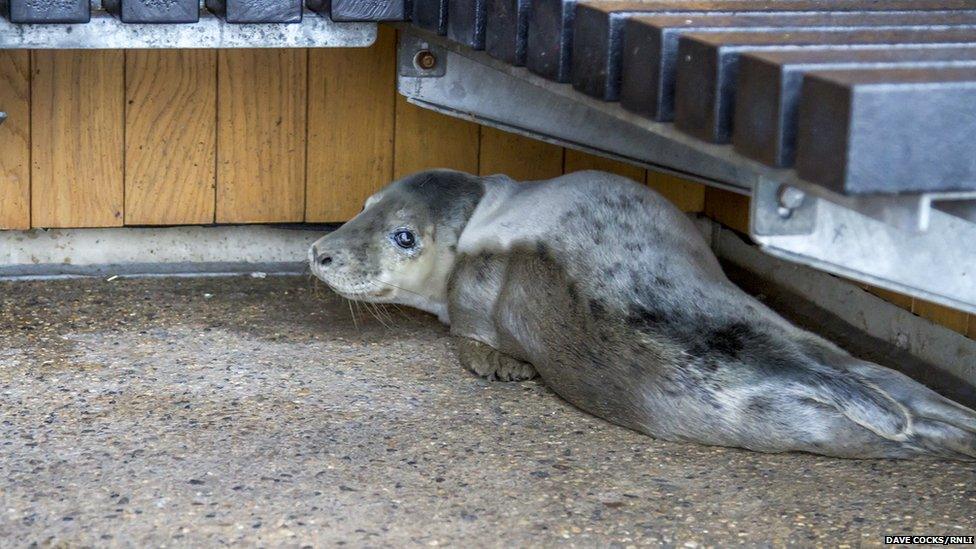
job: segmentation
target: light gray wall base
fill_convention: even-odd
[[[0,278],[23,277],[173,275],[263,272],[270,273],[300,273],[306,270],[305,262],[310,245],[331,228],[297,225],[293,227],[242,226],[39,230],[23,231],[0,231]]]

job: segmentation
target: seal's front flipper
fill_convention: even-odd
[[[456,346],[458,357],[464,367],[489,380],[508,381],[522,381],[534,378],[537,374],[532,365],[507,355],[488,345],[475,340],[463,337],[456,337]]]

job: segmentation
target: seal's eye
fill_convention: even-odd
[[[396,245],[403,249],[413,249],[416,245],[416,238],[413,232],[406,229],[399,229],[393,233],[393,240]]]

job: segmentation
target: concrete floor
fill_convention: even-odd
[[[362,315],[355,326],[346,304],[305,278],[85,280],[0,284],[0,546],[42,545],[207,546],[221,544],[300,546],[350,545],[583,546],[775,544],[878,545],[885,534],[976,534],[976,468],[971,463],[848,461],[805,455],[771,455],[658,441],[608,424],[571,408],[538,383],[487,383],[460,369],[453,356],[447,331],[426,314],[392,311],[384,324]]]

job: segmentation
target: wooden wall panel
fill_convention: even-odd
[[[0,229],[26,229],[30,227],[30,52],[20,50],[0,50],[0,109],[7,113],[7,119],[0,127]]]
[[[903,309],[911,311],[913,301],[912,297],[882,288],[866,284],[862,284],[863,288],[870,293]]]
[[[218,109],[216,222],[223,223],[298,222],[303,220],[305,207],[306,97],[307,51],[302,49],[246,49],[242,50],[220,50],[218,54]]]
[[[126,52],[125,215],[125,223],[133,225],[200,224],[213,223],[215,202],[216,108],[216,52],[212,50],[134,50]]]
[[[481,127],[481,135],[479,168],[481,175],[504,174],[516,180],[523,181],[547,179],[560,176],[563,170],[563,157],[564,151],[561,147],[515,134],[488,127]]]
[[[647,170],[647,185],[668,199],[684,212],[704,212],[705,188],[703,184],[690,181],[669,174]]]
[[[480,174],[505,173],[519,179],[539,179],[584,169],[607,170],[648,184],[685,211],[700,212],[741,232],[748,231],[748,198],[623,163],[547,144],[417,108],[395,93],[395,32],[384,27],[377,44],[371,49],[179,51],[76,51],[0,52],[0,102],[11,117],[0,128],[0,228],[117,226],[123,224],[173,224],[316,221],[344,221],[357,213],[365,197],[395,178],[426,168],[447,167]],[[865,285],[866,290],[954,330],[976,337],[976,316]]]
[[[393,144],[395,111],[396,77],[395,56],[396,34],[394,29],[380,25],[377,43],[369,49],[309,49],[308,146],[305,219],[311,222],[335,222],[347,220],[359,212],[366,198],[390,181],[393,175]]]
[[[744,233],[748,233],[749,223],[749,198],[739,194],[707,186],[704,193],[704,213],[709,217],[731,228]]]
[[[398,94],[396,100],[396,112],[394,178],[397,179],[415,172],[433,168],[447,168],[473,173],[479,173],[479,126],[473,123],[443,115],[408,103],[404,97]]]
[[[118,226],[123,224],[124,51],[120,50],[80,51],[73,50],[37,50],[32,53],[32,96],[31,113],[32,185],[31,200],[32,222],[35,227],[91,227]]]
[[[646,177],[644,169],[633,165],[618,161],[567,148],[565,154],[564,172],[569,173],[582,170],[601,170],[617,174],[634,180],[638,182],[644,182]]]
[[[969,316],[967,313],[930,302],[916,298],[913,301],[912,312],[922,317],[955,331],[966,334],[968,325]]]

